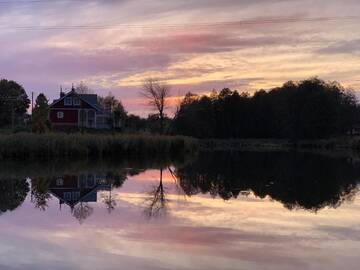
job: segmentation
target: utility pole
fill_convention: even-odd
[[[31,108],[31,116],[33,114],[34,104],[34,92],[33,91],[31,92],[32,96],[32,100],[31,105],[32,103]]]
[[[12,130],[14,130],[15,122],[15,118],[14,120],[15,116],[15,112],[14,105],[12,105]]]
[[[31,117],[30,118],[32,124],[33,121],[33,116],[34,102],[34,93],[32,90],[31,95]]]

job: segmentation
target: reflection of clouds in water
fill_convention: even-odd
[[[360,229],[359,225],[355,228],[351,228],[340,225],[336,226],[332,225],[321,225],[317,226],[317,228],[320,232],[325,233],[326,233],[332,238],[335,240],[345,240],[356,241],[360,241]]]
[[[345,205],[338,210],[326,209],[316,215],[302,210],[291,212],[285,209],[278,203],[268,201],[240,200],[225,204],[221,199],[191,198],[187,200],[188,206],[178,210],[170,195],[171,212],[173,221],[166,225],[166,229],[150,224],[142,229],[137,228],[124,236],[134,241],[146,241],[150,243],[158,243],[171,245],[172,249],[181,251],[190,250],[199,254],[221,258],[231,258],[259,264],[265,263],[271,269],[282,266],[291,265],[291,269],[303,269],[313,263],[311,259],[326,264],[328,254],[325,250],[320,251],[328,242],[336,240],[333,244],[335,250],[342,250],[345,243],[339,239],[331,237],[324,231],[318,231],[315,223],[320,222],[324,224],[340,223],[355,227],[359,218],[350,215],[359,207],[359,200],[353,205]],[[349,239],[354,245],[358,245],[358,239]],[[132,198],[133,204],[142,201],[137,199],[137,202]],[[356,259],[354,254],[350,259],[350,261]],[[328,269],[337,269],[331,267],[331,262]],[[201,210],[193,211],[193,207]]]
[[[242,162],[232,174],[218,163],[218,179],[225,180],[217,188],[227,194],[231,188],[246,187],[254,182],[238,181],[240,177],[232,177],[241,169],[246,177],[249,172],[260,188],[264,187],[261,199],[252,192],[245,194],[239,193],[227,201],[218,196],[211,197],[207,192],[195,195],[188,197],[178,194],[176,189],[177,183],[168,172],[164,172],[163,183],[167,204],[168,214],[165,218],[148,220],[143,216],[144,202],[152,185],[159,189],[159,170],[153,170],[131,177],[110,192],[106,190],[99,191],[97,198],[84,194],[88,200],[85,204],[93,208],[92,215],[81,226],[73,217],[69,206],[59,209],[58,200],[48,200],[48,207],[45,212],[35,209],[30,200],[30,192],[21,207],[0,217],[0,265],[12,265],[14,269],[104,269],[118,269],[119,265],[127,269],[270,269],[339,269],[345,265],[351,270],[358,268],[359,241],[358,232],[360,199],[355,196],[353,203],[345,203],[336,209],[325,207],[316,213],[300,209],[290,211],[284,207],[282,200],[286,194],[282,193],[281,184],[288,188],[287,182],[277,182],[275,177],[270,186],[260,180],[269,178],[269,171],[275,175],[278,163],[262,163],[265,169],[261,172],[253,170],[254,165]],[[300,177],[317,175],[317,179],[335,180],[323,194],[335,194],[349,183],[353,184],[357,171],[341,160],[335,160],[331,164],[337,167],[338,177],[327,178],[322,169],[290,179],[298,181],[298,190],[309,192],[309,181],[299,181]],[[284,181],[305,166],[300,164],[304,159],[295,159],[296,166],[285,172],[280,167]],[[308,163],[323,161],[322,165],[329,164],[329,160],[318,158],[311,159],[305,158]],[[109,216],[106,201],[111,200],[116,206]],[[266,192],[270,192],[280,201],[271,201]],[[204,166],[194,172],[204,171],[208,173],[210,167]],[[205,192],[208,178],[202,177]],[[274,160],[273,156],[266,156],[266,160]],[[280,161],[290,156],[280,156]],[[184,184],[194,184],[185,180]],[[289,194],[299,198],[298,194]],[[227,185],[236,182],[235,186]]]
[[[109,216],[102,202],[93,203],[94,215],[81,226],[76,225],[76,221],[57,214],[58,210],[55,203],[51,200],[49,209],[44,213],[37,210],[25,203],[26,208],[12,214],[23,216],[20,224],[14,227],[10,219],[0,234],[1,239],[0,250],[0,263],[4,263],[4,258],[8,258],[8,263],[16,261],[19,266],[13,266],[21,269],[21,265],[26,265],[28,269],[57,269],[57,260],[67,258],[62,269],[77,269],[81,266],[90,269],[97,269],[106,265],[108,269],[116,269],[121,265],[129,269],[163,269],[203,269],[238,269],[242,266],[247,269],[302,269],[318,265],[324,265],[333,270],[331,256],[323,250],[324,243],[333,242],[333,250],[340,251],[340,255],[345,253],[342,237],[331,237],[326,233],[318,230],[316,224],[330,225],[340,223],[350,227],[358,223],[358,217],[352,214],[360,207],[358,199],[351,205],[346,204],[336,210],[326,209],[315,215],[303,210],[290,212],[279,203],[246,197],[228,202],[218,199],[196,196],[180,201],[178,195],[168,194],[171,214],[168,218],[147,222],[141,214],[142,204],[147,194],[122,193],[120,188],[112,191],[118,207]],[[47,213],[52,214],[51,219],[44,228],[37,226],[36,220],[47,220]],[[354,255],[358,249],[356,239],[346,239],[347,246],[351,241]],[[15,254],[25,253],[20,260],[15,260]],[[355,259],[350,256],[349,263]]]

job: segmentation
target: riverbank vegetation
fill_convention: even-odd
[[[142,156],[146,157],[150,156],[154,158],[160,156],[164,158],[168,157],[181,158],[188,154],[195,153],[198,148],[198,144],[195,139],[179,136],[160,136],[141,134],[143,135],[124,135],[120,134],[116,135],[108,134],[69,134],[53,133],[43,134],[19,133],[10,135],[0,135],[0,159],[11,158],[23,159],[28,158],[80,157],[85,158],[94,158],[111,157],[118,158]]]

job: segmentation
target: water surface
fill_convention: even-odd
[[[281,152],[264,153],[258,152],[241,153],[206,153],[182,162],[160,161],[105,162],[93,161],[74,162],[1,163],[0,168],[0,269],[155,269],[358,269],[360,249],[360,198],[358,192],[358,185],[360,181],[360,165],[355,158],[303,153]]]

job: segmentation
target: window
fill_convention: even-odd
[[[75,106],[79,106],[80,104],[80,99],[76,97],[74,98],[73,99],[73,105]]]
[[[87,187],[91,188],[95,186],[95,180],[93,175],[88,175],[87,180]]]
[[[80,198],[80,192],[72,192],[72,200],[75,201],[79,200]]]
[[[67,106],[71,106],[72,104],[72,97],[66,97],[64,100],[64,105]]]
[[[60,178],[56,180],[56,185],[59,186],[63,186],[63,182],[64,182],[62,178]]]
[[[57,114],[57,118],[59,119],[63,119],[64,117],[64,112],[60,111],[58,111]]]
[[[71,194],[73,193],[69,192],[64,192],[64,200],[69,201],[71,200]]]
[[[80,199],[80,192],[74,191],[72,192],[64,192],[64,200],[67,201],[76,201]]]

